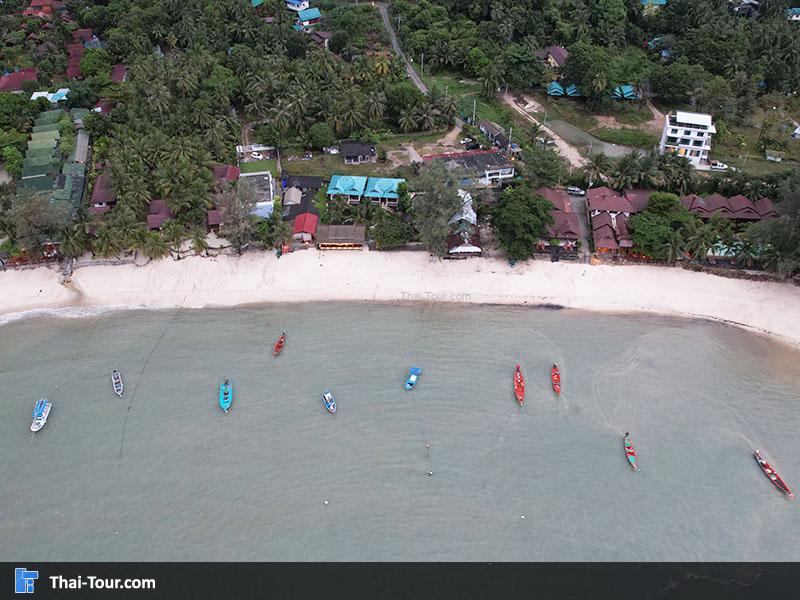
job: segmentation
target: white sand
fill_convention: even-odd
[[[274,254],[252,253],[239,258],[227,257],[155,261],[141,268],[134,265],[82,267],[75,272],[69,285],[60,284],[58,271],[46,268],[0,273],[0,315],[42,308],[119,306],[164,308],[171,307],[229,306],[253,303],[311,301],[431,301],[534,305],[547,304],[607,312],[646,312],[680,316],[709,318],[733,323],[779,337],[800,347],[800,288],[792,285],[729,279],[672,268],[639,266],[596,266],[534,261],[511,268],[505,261],[497,259],[476,259],[461,261],[435,261],[423,252],[384,253],[361,251],[326,251],[307,250],[276,258]]]

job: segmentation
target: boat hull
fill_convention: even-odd
[[[410,370],[409,376],[404,385],[405,389],[409,391],[415,387],[419,380],[422,370],[416,367],[412,367]]]
[[[336,401],[333,395],[329,392],[325,392],[322,397],[323,404],[328,412],[332,414],[336,414],[337,408]]]
[[[231,384],[226,384],[224,383],[220,385],[219,398],[219,405],[222,410],[227,413],[232,406],[233,396],[233,389]]]
[[[111,378],[112,382],[112,386],[115,394],[121,398],[123,394],[124,388],[124,383],[122,377],[118,372],[113,372]]]
[[[637,459],[635,449],[629,437],[624,437],[624,448],[627,460],[630,465],[634,471],[638,470]]]
[[[47,421],[52,405],[48,400],[40,400],[36,405],[34,411],[33,418],[30,429],[34,433],[39,431],[43,428]]]
[[[514,378],[514,391],[515,397],[518,403],[522,406],[524,402],[525,387],[524,378],[521,371],[520,365],[518,364],[515,371]]]
[[[782,478],[760,453],[757,449],[753,454],[754,458],[764,474],[773,484],[777,488],[790,499],[794,499],[794,494]]]
[[[557,365],[555,363],[551,370],[551,380],[553,389],[556,395],[560,395],[561,391],[561,383],[560,372]]]
[[[285,345],[286,341],[286,336],[285,331],[276,343],[273,350],[273,356],[278,356],[282,351]]]

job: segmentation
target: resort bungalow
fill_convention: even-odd
[[[607,187],[601,187],[589,189],[586,196],[586,202],[587,216],[593,218],[601,213],[609,213],[615,215],[623,213],[627,215],[636,212],[631,204],[627,199],[617,192]]]
[[[599,214],[591,219],[593,240],[594,242],[595,252],[602,254],[615,254],[626,251],[633,246],[627,226],[627,217],[622,213],[615,215],[605,212]]]
[[[332,36],[332,32],[324,31],[311,31],[310,36],[311,40],[319,47],[326,49],[324,50],[329,50],[329,43]]]
[[[542,250],[552,246],[552,242],[557,242],[557,244],[563,251],[570,252],[574,252],[577,248],[577,243],[580,238],[580,223],[578,213],[568,212],[553,211],[551,214],[555,222],[547,228],[548,239],[539,241],[538,247]]]
[[[13,93],[22,91],[22,86],[25,81],[37,81],[38,77],[38,72],[36,68],[30,67],[26,67],[3,75],[0,79],[0,92],[9,92]]]
[[[116,198],[114,194],[112,183],[109,174],[101,173],[95,179],[90,200],[90,212],[94,215],[101,215],[111,209],[116,203]]]
[[[318,215],[316,214],[306,212],[299,215],[294,219],[293,234],[293,239],[299,241],[308,243],[312,241],[316,235],[318,223]]]
[[[286,0],[286,8],[293,11],[298,12],[305,10],[309,8],[309,2],[306,0]]]
[[[337,175],[333,175],[326,191],[326,195],[332,198],[343,198],[350,204],[358,204],[364,194],[367,183],[367,178],[362,176]]]
[[[345,164],[353,164],[374,163],[378,160],[374,145],[350,140],[341,141],[340,148],[340,152],[343,158]]]
[[[363,225],[318,225],[317,230],[317,245],[319,249],[362,249],[366,241],[366,227]]]
[[[564,190],[547,187],[541,187],[534,190],[534,194],[542,197],[553,205],[553,210],[561,212],[571,212],[571,205],[568,196]]]
[[[370,177],[367,182],[363,197],[369,198],[372,203],[377,203],[384,207],[396,208],[398,204],[398,189],[401,184],[405,183],[405,179],[399,179]]]
[[[548,67],[556,69],[563,67],[566,63],[570,54],[564,47],[556,46],[552,46],[543,50],[535,52],[535,55],[543,60]]]
[[[612,99],[619,100],[638,100],[639,96],[636,92],[634,87],[631,85],[625,84],[627,85],[621,85],[615,88],[612,93]]]
[[[710,219],[714,214],[739,222],[751,222],[776,217],[777,213],[771,199],[764,197],[755,202],[742,195],[738,195],[728,198],[716,193],[704,198],[694,194],[686,196],[681,199],[682,204],[692,213],[705,220]]]
[[[316,8],[309,8],[299,11],[297,17],[297,21],[295,27],[297,29],[301,29],[306,32],[310,31],[312,27],[320,22],[321,16],[319,9],[315,7]]]
[[[166,222],[174,218],[174,215],[168,207],[165,201],[160,199],[155,199],[150,202],[147,218],[147,225],[149,230],[160,230]]]

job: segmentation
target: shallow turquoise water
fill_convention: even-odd
[[[715,323],[637,316],[611,316],[566,310],[446,305],[319,304],[217,310],[116,312],[79,319],[36,317],[0,326],[0,560],[800,560],[800,504],[785,500],[759,471],[750,453],[759,446],[795,490],[800,492],[800,353],[768,339]],[[54,402],[48,425],[34,437],[28,429],[31,409],[40,396]],[[238,394],[229,415],[216,405],[219,381],[232,377]],[[527,378],[526,404],[521,410],[513,399],[512,374],[519,361]],[[626,464],[621,437],[630,430],[643,468],[634,474]],[[565,392],[557,401],[549,387],[549,366],[555,359],[561,366]],[[116,367],[125,375],[126,392],[122,401],[112,394],[109,374]],[[401,388],[411,363],[424,369],[418,388],[409,393]],[[329,416],[319,398],[324,388],[335,392],[339,411]],[[272,345],[284,327],[290,339],[278,360],[270,356]]]

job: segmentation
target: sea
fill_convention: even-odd
[[[51,311],[0,324],[0,561],[800,561],[800,500],[789,502],[763,474],[751,454],[758,447],[795,490],[800,493],[800,351],[767,337],[719,323],[642,315],[611,315],[563,309],[461,305],[438,302],[401,303],[308,303],[199,310]],[[33,405],[41,397],[54,404],[45,428],[33,435],[29,429]],[[235,386],[235,400],[228,415],[217,406],[219,383],[228,377]],[[527,381],[523,407],[513,399],[513,372],[519,362]],[[642,468],[635,473],[626,462],[622,438],[629,431]],[[548,378],[553,361],[561,367],[563,395],[555,397]],[[402,387],[412,364],[424,369],[416,390]],[[115,368],[125,377],[123,398],[114,395],[109,375]],[[329,415],[320,398],[327,389],[337,397],[338,412]],[[273,344],[285,328],[289,341],[280,357],[271,356]]]

